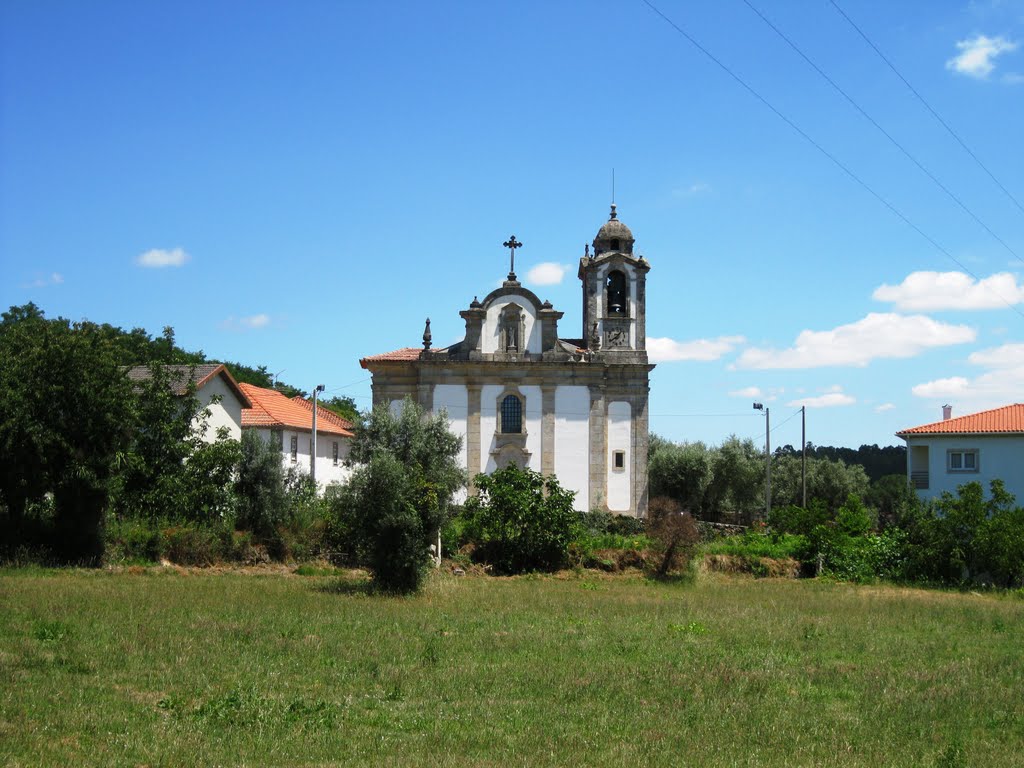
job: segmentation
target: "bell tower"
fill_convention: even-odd
[[[587,249],[580,261],[578,276],[582,282],[583,294],[583,341],[587,349],[622,358],[622,362],[646,363],[646,275],[651,266],[642,256],[634,256],[634,238],[631,231],[617,216],[617,207],[613,202],[608,222],[601,226],[593,242],[593,252]]]

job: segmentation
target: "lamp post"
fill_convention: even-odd
[[[320,384],[315,387],[313,393],[312,428],[310,465],[310,474],[311,478],[315,483],[316,477],[316,472],[317,434],[317,395],[325,390],[325,385]]]
[[[766,456],[765,483],[765,500],[766,518],[770,515],[771,507],[771,478],[770,471],[771,463],[770,440],[770,409],[759,402],[753,402],[753,409],[758,410],[763,410],[766,418],[765,449]]]

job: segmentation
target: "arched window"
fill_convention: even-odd
[[[607,315],[624,315],[628,314],[628,306],[626,286],[626,276],[620,271],[616,270],[609,273],[607,279],[606,293],[607,301]]]
[[[620,240],[617,238],[610,240],[610,249],[616,252],[620,250]]]
[[[522,432],[522,404],[519,398],[510,394],[503,398],[501,405],[501,432],[505,434],[518,434]]]

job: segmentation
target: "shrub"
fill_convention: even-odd
[[[240,460],[235,489],[238,500],[236,526],[263,536],[270,535],[282,521],[285,509],[285,484],[280,450],[269,442],[263,440],[256,430],[247,429],[243,431],[240,448]]]
[[[574,493],[562,488],[555,477],[546,477],[535,471],[510,465],[489,475],[479,474],[474,481],[479,493],[467,501],[468,535],[475,544],[474,558],[490,564],[500,573],[519,573],[536,570],[551,571],[565,566],[570,546],[581,531],[580,516],[573,507]]]
[[[648,513],[648,533],[655,543],[660,555],[654,572],[657,577],[663,578],[672,573],[684,570],[692,558],[700,535],[692,515],[683,512],[678,502],[668,498],[661,497],[653,499],[650,503]]]

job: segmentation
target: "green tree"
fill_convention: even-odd
[[[476,545],[474,557],[490,564],[500,573],[518,573],[537,570],[546,571],[556,570],[566,564],[570,544],[577,538],[581,528],[581,516],[574,508],[574,493],[562,488],[555,477],[546,477],[535,471],[509,465],[489,475],[478,474],[474,482],[479,493],[466,502],[465,513],[469,521],[469,537]]]
[[[247,429],[242,432],[239,469],[235,487],[238,500],[236,524],[238,528],[252,531],[260,535],[266,535],[272,532],[280,521],[285,504],[285,481],[280,448],[271,441],[265,441],[256,430]]]
[[[0,494],[16,538],[29,502],[40,502],[46,494],[52,494],[54,514],[51,544],[52,553],[64,561],[97,564],[101,557],[103,520],[116,461],[130,440],[132,389],[120,365],[117,349],[95,323],[71,323],[66,319],[47,320],[34,304],[5,311],[0,322]]]
[[[465,475],[457,460],[461,447],[461,438],[450,433],[447,413],[428,414],[408,397],[396,416],[387,405],[380,405],[356,424],[349,459],[359,464],[339,502],[342,512],[353,523],[344,527],[360,539],[350,549],[369,553],[369,566],[376,584],[387,591],[410,592],[418,589],[430,560],[429,548],[435,541],[456,490],[465,484]]]
[[[703,506],[705,494],[712,480],[712,470],[713,458],[712,453],[701,441],[692,443],[660,445],[648,463],[648,472],[651,497],[667,497],[675,500],[681,504],[685,510],[699,515]]]

